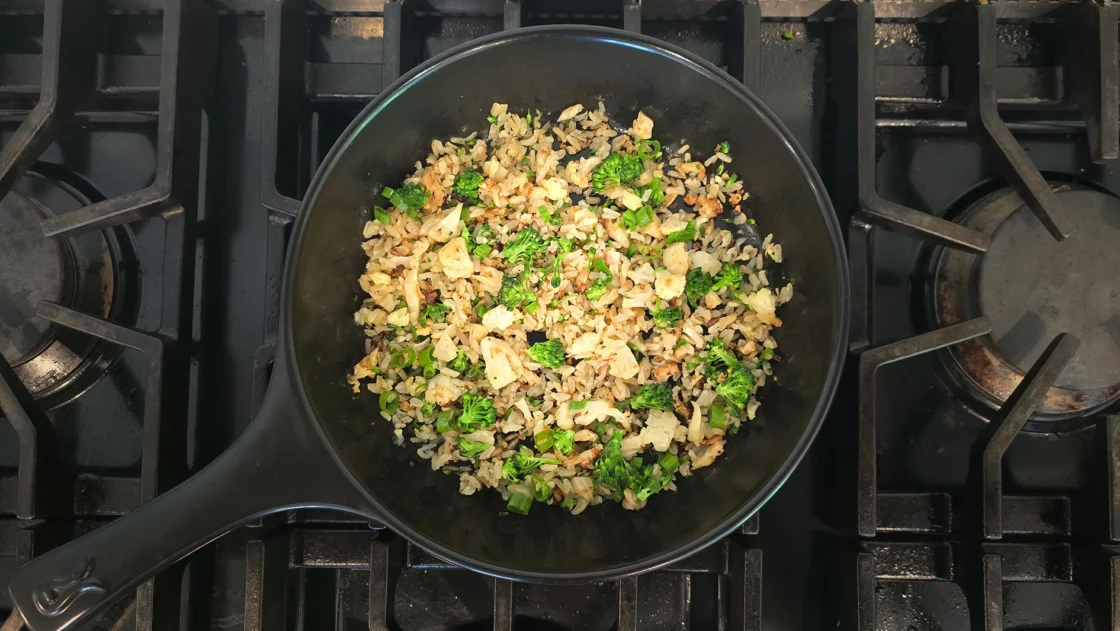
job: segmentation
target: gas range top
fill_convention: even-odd
[[[670,567],[618,582],[572,586],[516,585],[456,568],[407,543],[381,524],[330,511],[293,511],[264,518],[219,540],[150,581],[104,615],[93,628],[162,629],[808,629],[1117,628],[1120,617],[1120,280],[1116,275],[1120,238],[1120,82],[1116,6],[1089,3],[954,2],[442,0],[0,0],[0,411],[0,584],[15,567],[154,498],[218,455],[249,423],[267,386],[278,324],[280,279],[287,239],[301,196],[321,159],[365,102],[424,59],[484,34],[526,25],[579,22],[635,30],[679,45],[719,65],[754,91],[782,118],[821,171],[847,235],[852,279],[852,350],[840,393],[813,451],[786,484],[738,533]]]

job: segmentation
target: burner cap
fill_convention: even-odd
[[[0,200],[0,351],[10,364],[18,365],[36,354],[52,340],[55,327],[49,322],[36,316],[37,305],[42,299],[66,303],[71,290],[72,270],[71,256],[65,243],[43,236],[40,225],[44,214],[37,204],[14,190]]]
[[[1055,241],[1015,192],[1003,188],[971,205],[959,218],[960,223],[990,236],[992,242],[986,254],[978,255],[945,248],[934,258],[933,309],[936,326],[945,326],[984,315],[992,321],[991,335],[957,344],[946,351],[952,373],[980,400],[996,409],[1002,405],[1055,336],[1065,331],[1082,340],[1078,352],[1036,410],[1035,419],[1056,420],[1087,414],[1120,397],[1120,247],[1120,199],[1101,191],[1063,184],[1055,186],[1057,198],[1078,224],[1078,232],[1061,242]]]
[[[991,319],[993,339],[998,349],[1017,368],[1026,373],[1057,334],[1067,332],[1082,340],[1078,354],[1058,378],[1057,385],[1080,390],[1104,388],[1120,383],[1120,199],[1093,190],[1070,190],[1057,193],[1058,199],[1079,223],[1079,231],[1060,243],[1053,238],[1027,206],[1019,206],[994,232],[989,250],[980,262],[978,292],[980,311]]]

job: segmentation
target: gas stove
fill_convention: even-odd
[[[106,613],[90,628],[151,630],[414,629],[888,629],[1120,628],[1120,168],[1120,79],[1116,6],[1095,3],[634,0],[0,0],[0,411],[0,584],[19,565],[153,499],[220,454],[251,420],[268,383],[279,318],[279,288],[288,234],[302,195],[321,159],[362,106],[407,70],[444,50],[484,34],[528,25],[577,22],[623,28],[663,39],[718,64],[760,96],[791,129],[821,172],[847,234],[852,282],[851,353],[840,392],[814,450],[777,494],[734,535],[668,568],[612,583],[561,586],[515,584],[459,569],[416,548],[381,524],[330,511],[289,511],[241,528],[152,579]],[[0,620],[11,606],[0,594]]]

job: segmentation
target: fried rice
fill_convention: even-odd
[[[673,151],[653,139],[654,121],[640,112],[627,130],[614,127],[602,101],[591,109],[572,104],[548,123],[538,110],[516,115],[504,104],[493,104],[485,133],[432,141],[429,154],[399,188],[380,191],[388,201],[363,228],[368,263],[358,282],[368,296],[353,318],[366,334],[365,354],[348,377],[355,393],[373,392],[398,444],[413,443],[432,469],[459,476],[460,493],[470,495],[489,487],[504,496],[512,512],[527,513],[533,502],[558,504],[576,514],[609,498],[639,510],[658,492],[676,490],[676,479],[712,464],[725,449],[725,442],[758,413],[757,392],[770,377],[777,347],[771,331],[782,324],[775,310],[793,296],[792,284],[772,289],[764,264],[782,261],[782,248],[768,236],[760,241],[745,206],[748,194],[732,170],[732,148],[724,141],[701,159],[684,143]]]

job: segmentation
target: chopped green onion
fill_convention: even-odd
[[[380,206],[375,206],[373,210],[375,219],[381,223],[386,224],[391,223],[391,217],[388,211],[384,208]]]
[[[441,410],[437,416],[436,423],[436,428],[437,432],[442,433],[449,431],[452,427],[451,423],[455,416],[454,410],[450,409],[444,409],[446,410]]]
[[[582,410],[587,407],[588,401],[571,401],[569,404],[569,411],[577,411]]]
[[[679,460],[677,456],[671,453],[665,453],[660,458],[658,462],[663,471],[671,473],[676,471],[679,467]]]
[[[760,352],[760,357],[763,361],[767,361],[771,360],[774,356],[774,350],[769,348],[765,348]]]
[[[421,408],[421,414],[424,416],[430,416],[435,413],[436,407],[435,403],[429,402],[425,402]]]
[[[731,174],[728,180],[728,185],[733,184],[737,181],[739,176],[736,174]]]
[[[379,400],[379,407],[381,411],[390,416],[394,414],[399,409],[400,398],[399,394],[392,390],[380,393]]]
[[[554,434],[553,430],[545,430],[534,435],[534,443],[537,450],[542,453],[551,450],[554,443]]]
[[[492,124],[496,124],[497,120],[498,119],[494,116],[488,116],[486,120],[490,123]]]
[[[716,405],[718,406],[712,406],[710,412],[710,424],[715,428],[722,429],[726,429],[725,411],[723,407]]]
[[[540,306],[538,302],[534,302],[524,307],[524,311],[529,314],[533,314],[538,310]]]
[[[507,504],[507,509],[512,512],[524,515],[528,514],[532,504],[532,498],[523,494],[514,492],[510,494],[510,497]]]
[[[420,353],[418,361],[423,371],[423,376],[428,379],[433,378],[438,372],[438,365],[434,357],[434,348],[430,346]]]
[[[637,151],[638,157],[643,160],[653,160],[661,157],[661,145],[659,141],[655,140],[643,140],[638,144]]]
[[[725,166],[723,162],[721,161],[717,167],[716,170],[716,174],[719,175],[723,175],[723,174],[725,170]]]
[[[724,141],[719,144],[719,151],[726,154],[730,152],[730,145],[728,141]]]
[[[416,352],[412,349],[398,349],[390,355],[389,369],[406,368],[410,368],[416,357]]]

